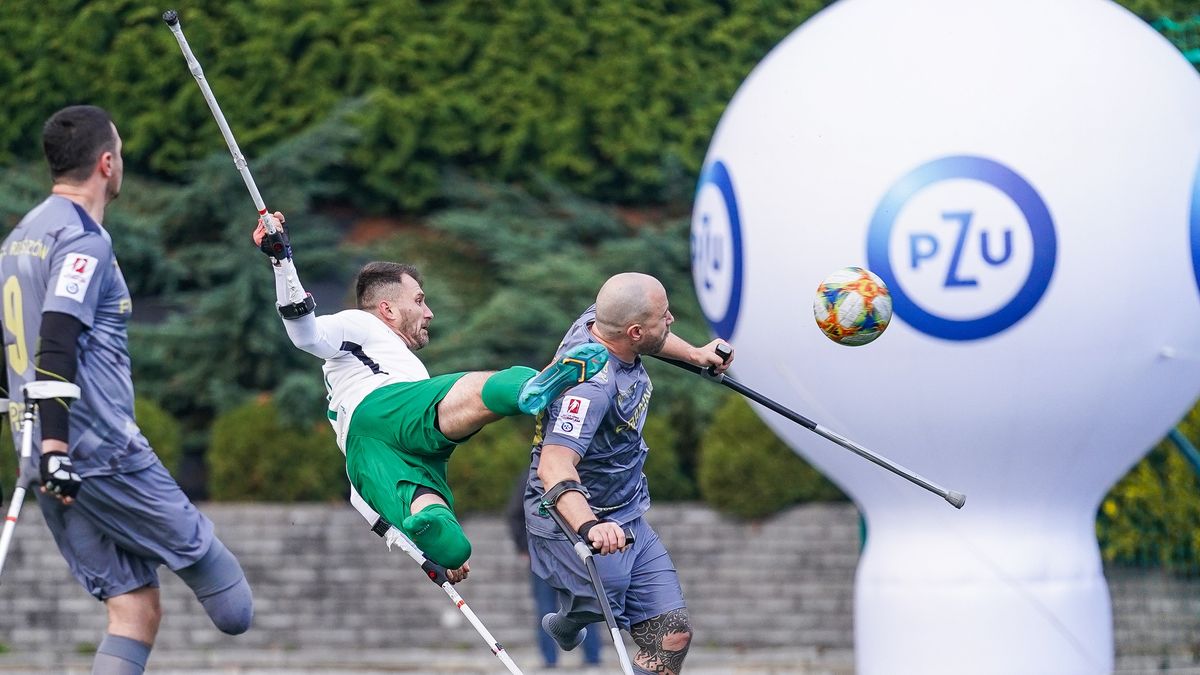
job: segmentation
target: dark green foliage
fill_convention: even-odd
[[[1160,566],[1172,570],[1195,573],[1200,567],[1200,486],[1194,470],[1169,442],[1164,442],[1139,463],[1111,490],[1102,503],[1097,519],[1097,531],[1104,560],[1137,565]]]
[[[164,466],[174,474],[178,468],[181,455],[181,429],[179,423],[159,405],[148,399],[138,398],[135,402],[134,413],[137,424]]]
[[[666,415],[649,414],[643,429],[643,437],[649,449],[644,468],[653,502],[683,501],[696,498],[696,487],[694,481],[683,472],[677,449],[680,436],[673,424]]]
[[[238,406],[219,416],[213,424],[210,444],[207,456],[210,470],[209,488],[212,498],[219,501],[321,501],[347,498],[349,489],[344,458],[336,444],[332,428],[325,421],[314,421],[302,428],[283,423],[276,404],[264,396]]]
[[[840,490],[798,456],[773,434],[742,398],[729,398],[717,413],[701,446],[698,476],[701,493],[705,501],[719,510],[742,518],[757,519],[771,515],[792,504],[804,501],[825,501],[846,499]]]
[[[1200,569],[1200,480],[1195,469],[1170,439],[1164,439],[1109,491],[1102,503],[1097,518],[1097,533],[1105,560],[1129,564],[1158,566],[1178,572],[1196,574]],[[1196,405],[1180,424],[1179,429],[1193,445],[1200,441],[1200,405]]]
[[[484,512],[499,513],[504,509],[511,494],[518,475],[529,467],[531,442],[533,433],[532,417],[513,417],[503,419],[484,428],[455,451],[449,461],[448,472],[449,485],[454,493],[456,512],[461,513]]]
[[[457,0],[433,5],[406,0],[372,2],[255,0],[243,3],[202,3],[180,8],[182,26],[252,166],[265,149],[322,119],[345,98],[364,97],[366,104],[351,121],[362,134],[350,153],[347,169],[359,188],[352,194],[362,205],[421,207],[437,196],[444,165],[469,166],[476,177],[501,181],[524,180],[537,172],[590,196],[620,201],[657,202],[666,195],[687,198],[718,118],[741,80],[775,43],[826,3],[816,0],[717,4],[704,0],[641,3],[528,0],[514,4]],[[192,159],[219,151],[222,139],[171,35],[159,18],[159,7],[123,0],[68,4],[5,0],[0,64],[0,163],[37,157],[40,125],[56,108],[83,100],[110,108],[124,135],[131,170],[174,178],[184,177]]]

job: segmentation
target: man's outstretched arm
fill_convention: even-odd
[[[296,271],[291,272],[294,276],[289,282],[286,271],[280,262],[283,257],[291,258],[293,252],[284,226],[285,218],[281,212],[275,212],[274,216],[281,226],[274,236],[268,235],[264,225],[260,221],[253,235],[254,244],[272,261],[272,268],[275,279],[276,304],[289,338],[296,347],[323,359],[331,358],[343,351],[341,346],[346,341],[345,330],[339,322],[315,316],[315,303],[310,294],[304,292]],[[290,302],[289,284],[300,288],[305,300],[299,303]]]

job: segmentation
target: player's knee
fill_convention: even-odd
[[[231,635],[238,635],[244,633],[250,628],[253,617],[253,598],[248,582],[243,578],[239,583],[230,588],[208,597],[201,601],[212,622],[221,632]]]
[[[449,569],[455,569],[462,566],[470,557],[472,551],[470,543],[453,513],[445,504],[434,504],[405,519],[402,527],[429,559]]]
[[[224,633],[234,635],[244,633],[250,626],[253,616],[253,599],[251,590],[239,562],[220,540],[214,538],[209,549],[203,557],[191,566],[179,570],[175,573],[191,588],[215,626]]]
[[[662,645],[662,650],[670,652],[680,652],[689,648],[693,633],[691,625],[687,625],[686,627],[678,631],[669,633],[663,636]]]
[[[645,656],[655,663],[666,664],[672,672],[676,672],[688,650],[693,636],[693,628],[686,608],[681,608],[660,615],[631,627],[631,634]]]

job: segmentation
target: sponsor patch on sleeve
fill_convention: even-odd
[[[552,429],[551,433],[568,436],[578,439],[590,404],[590,399],[567,395],[564,399]]]
[[[98,267],[98,258],[82,253],[68,253],[64,259],[62,267],[59,273],[54,295],[82,302],[84,298],[88,287]]]

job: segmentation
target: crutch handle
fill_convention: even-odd
[[[626,540],[626,545],[628,546],[634,544],[636,539],[636,536],[634,532],[631,528],[625,527],[627,528],[623,528]],[[589,547],[593,553],[599,553],[599,549],[595,547],[595,545],[590,542],[588,542]]]
[[[721,357],[723,362],[728,362],[732,355],[732,350],[726,343],[720,343],[715,346],[716,353]],[[702,373],[711,378],[719,381],[723,378],[723,374],[719,376],[716,372],[715,367],[711,366]]]
[[[449,581],[447,574],[447,568],[426,558],[421,566],[427,577],[436,585],[441,586]]]

